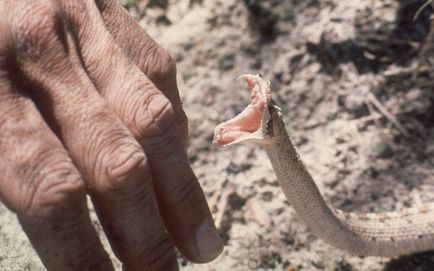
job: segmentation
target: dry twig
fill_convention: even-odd
[[[217,213],[215,217],[215,224],[217,229],[221,228],[224,216],[228,203],[229,196],[235,192],[236,188],[234,185],[230,185],[226,187],[225,187],[221,195],[217,208],[218,209]]]
[[[392,113],[387,110],[375,96],[370,92],[369,92],[366,97],[368,102],[372,103],[382,115],[388,119],[391,123],[395,125],[395,126],[404,136],[409,137],[409,133],[401,124]]]

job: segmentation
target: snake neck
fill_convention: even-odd
[[[298,216],[310,229],[313,233],[333,246],[346,250],[353,254],[367,256],[373,255],[378,256],[392,256],[405,254],[432,249],[434,248],[434,204],[416,208],[406,209],[400,212],[393,212],[378,214],[371,213],[363,214],[348,213],[331,207],[326,203],[314,181],[302,162],[287,133],[280,115],[271,116],[273,123],[273,129],[272,139],[269,144],[263,145],[270,160],[285,196],[294,209]]]

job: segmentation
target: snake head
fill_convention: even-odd
[[[273,135],[273,125],[271,116],[276,113],[280,114],[280,109],[271,98],[270,82],[263,80],[260,75],[245,74],[238,77],[246,82],[248,87],[251,91],[251,103],[239,114],[233,118],[218,125],[215,129],[213,143],[219,146],[227,146],[242,142],[253,142],[261,144],[269,144]]]

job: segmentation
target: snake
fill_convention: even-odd
[[[434,250],[434,203],[428,203],[395,211],[375,213],[347,212],[333,207],[326,201],[303,163],[292,142],[286,129],[281,107],[273,100],[269,81],[264,80],[261,75],[245,74],[239,77],[246,82],[248,87],[251,91],[251,103],[239,114],[233,118],[217,125],[214,132],[213,144],[220,146],[228,146],[239,143],[249,142],[262,147],[265,151],[270,161],[284,195],[300,220],[313,234],[332,246],[354,255],[365,256],[393,257],[425,251]]]

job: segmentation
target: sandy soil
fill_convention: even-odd
[[[434,270],[434,253],[423,253],[397,259],[370,257],[366,258],[354,257],[331,247],[315,237],[300,223],[291,207],[287,204],[264,152],[254,146],[244,145],[223,149],[212,146],[211,141],[215,125],[239,113],[249,101],[249,92],[235,79],[242,73],[259,73],[271,80],[275,99],[282,106],[287,124],[300,155],[328,201],[336,207],[349,211],[387,211],[434,200],[434,115],[433,72],[425,67],[414,77],[419,49],[429,29],[430,9],[424,10],[414,22],[412,17],[424,1],[367,0],[363,1],[315,0],[268,1],[250,0],[195,0],[153,1],[130,2],[130,11],[156,40],[171,52],[178,64],[179,82],[186,111],[190,119],[191,148],[189,152],[192,165],[202,184],[225,245],[225,250],[219,259],[207,265],[194,265],[179,256],[180,270],[288,270],[377,271],[407,270]],[[12,214],[0,205],[0,270],[44,270]]]

